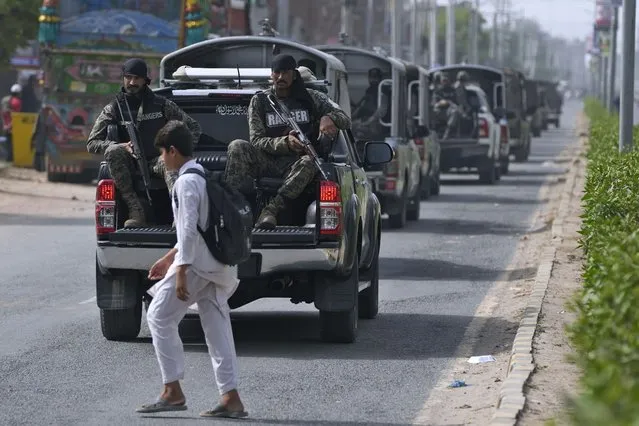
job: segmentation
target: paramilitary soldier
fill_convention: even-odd
[[[459,112],[457,102],[457,94],[455,89],[451,83],[446,72],[441,72],[438,76],[440,85],[435,89],[433,102],[435,113],[438,117],[438,121],[446,123],[446,129],[443,135],[443,139],[447,139],[451,130],[457,125],[460,113]]]
[[[123,76],[123,87],[114,100],[105,106],[96,120],[87,142],[87,148],[90,153],[103,154],[114,182],[128,208],[129,216],[124,227],[140,227],[146,223],[145,213],[141,201],[135,192],[132,177],[136,166],[133,156],[133,148],[117,104],[118,101],[125,121],[129,121],[127,103],[131,111],[132,121],[136,124],[140,144],[152,174],[164,179],[170,192],[177,177],[176,173],[167,172],[156,148],[154,142],[157,133],[169,120],[179,120],[185,123],[193,135],[194,144],[198,142],[201,132],[199,123],[184,112],[173,102],[154,93],[148,86],[150,82],[147,65],[142,59],[132,58],[125,62],[122,68]],[[107,131],[110,125],[117,125],[117,137]]]
[[[267,93],[273,94],[292,111],[298,125],[310,141],[329,141],[329,144],[317,143],[314,147],[320,156],[324,155],[340,129],[347,129],[351,126],[350,118],[324,94],[318,91],[306,88],[300,74],[296,69],[296,61],[291,55],[281,54],[273,59],[271,77],[275,86],[252,97],[248,110],[250,142],[242,140],[234,140],[229,144],[226,171],[226,182],[241,191],[253,186],[253,181],[262,177],[284,178],[284,182],[277,194],[262,211],[256,223],[258,228],[272,228],[276,226],[276,219],[279,212],[286,207],[290,200],[296,199],[313,179],[318,171],[313,161],[308,155],[304,155],[304,148],[300,141],[272,110],[266,98]]]

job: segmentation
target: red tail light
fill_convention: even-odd
[[[503,145],[505,145],[509,143],[508,126],[506,125],[501,125],[500,128],[500,143]]]
[[[113,179],[104,179],[99,181],[96,190],[95,217],[96,223],[96,231],[97,235],[107,234],[116,230],[116,220],[115,185]]]
[[[330,181],[321,181],[320,186],[320,198],[319,202],[320,212],[320,235],[337,235],[341,234],[342,211],[342,206],[340,188],[337,183]]]
[[[479,121],[479,137],[482,138],[488,138],[489,136],[489,128],[488,123],[486,119],[481,118]]]

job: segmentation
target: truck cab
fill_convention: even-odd
[[[422,175],[422,162],[414,136],[410,134],[408,115],[408,87],[407,68],[404,61],[375,52],[346,45],[323,45],[315,47],[319,50],[333,55],[343,63],[348,73],[348,88],[351,100],[352,133],[357,142],[358,150],[362,150],[367,141],[384,141],[392,147],[395,153],[394,159],[383,167],[367,167],[367,174],[382,205],[382,212],[389,215],[389,224],[391,228],[403,228],[408,220],[418,220],[420,210]]]
[[[432,83],[431,100],[438,83],[435,78],[437,74],[443,72],[447,74],[451,80],[461,71],[465,71],[469,76],[469,80],[465,87],[467,100],[471,108],[469,116],[459,120],[455,129],[448,138],[440,140],[441,148],[441,168],[444,173],[453,169],[459,172],[476,170],[479,175],[480,182],[493,185],[508,168],[508,129],[505,114],[501,107],[503,104],[502,79],[500,71],[493,68],[463,64],[434,68],[429,70],[429,78]],[[442,128],[432,110],[434,106],[431,101],[431,128],[440,133]]]
[[[393,150],[384,142],[368,142],[359,155],[349,131],[341,131],[335,141],[332,150],[320,164],[325,177],[320,174],[278,218],[276,229],[254,229],[252,233],[252,253],[249,259],[238,266],[239,287],[228,302],[232,310],[264,297],[288,298],[294,303],[313,303],[319,311],[321,340],[332,342],[352,342],[356,339],[358,318],[373,319],[378,313],[379,254],[381,239],[381,216],[380,203],[368,184],[364,167],[382,165],[392,160]],[[212,173],[224,173],[227,159],[227,144],[236,139],[249,140],[247,111],[250,100],[259,91],[272,87],[270,67],[274,44],[297,59],[301,57],[316,61],[319,77],[327,80],[306,82],[308,88],[322,88],[332,93],[334,103],[348,101],[348,94],[342,97],[336,89],[346,74],[343,65],[334,57],[297,43],[265,37],[226,37],[195,44],[168,55],[162,61],[163,87],[155,92],[172,100],[199,123],[203,131],[194,153],[195,159]],[[158,178],[152,188],[154,223],[144,228],[123,228],[126,208],[120,199],[104,162],[100,168],[96,199],[96,265],[97,303],[100,310],[103,336],[112,341],[134,338],[139,333],[142,305],[151,299],[145,291],[155,283],[146,278],[151,264],[175,244],[176,238],[168,193],[164,184]],[[261,209],[277,192],[284,179],[262,177],[254,182],[253,192],[246,194],[256,219]],[[140,178],[136,178],[137,191],[142,200],[145,191]]]

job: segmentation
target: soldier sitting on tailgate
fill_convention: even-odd
[[[353,128],[353,134],[358,141],[383,140],[386,135],[384,128],[378,119],[382,118],[385,122],[390,122],[390,104],[391,100],[388,86],[382,87],[382,100],[378,106],[378,94],[380,89],[379,85],[383,78],[381,69],[377,68],[371,68],[368,73],[369,86],[366,91],[363,97],[354,107],[352,112]]]
[[[134,160],[132,143],[122,122],[132,120],[136,125],[141,149],[144,153],[150,170],[154,175],[164,178],[170,193],[178,173],[167,172],[154,142],[157,132],[170,120],[183,121],[192,133],[194,145],[198,142],[201,132],[200,124],[184,112],[174,102],[154,93],[148,86],[150,82],[147,65],[142,59],[132,58],[125,62],[122,68],[123,86],[113,101],[106,105],[97,118],[87,141],[87,151],[96,154],[103,154],[114,182],[128,208],[129,217],[125,222],[125,227],[140,227],[145,225],[146,221],[144,208],[134,189],[133,175],[136,165]],[[109,126],[118,130],[110,134]],[[129,108],[133,117],[127,117]],[[121,117],[120,108],[125,116]],[[119,109],[117,103],[121,103]]]
[[[277,215],[293,200],[299,196],[313,179],[318,171],[312,159],[304,153],[303,145],[299,140],[272,110],[266,98],[266,94],[273,94],[293,112],[298,125],[311,142],[326,139],[333,141],[339,130],[349,129],[351,123],[349,117],[323,93],[306,88],[298,71],[295,59],[291,55],[282,54],[275,57],[272,63],[272,78],[274,85],[271,89],[258,93],[251,99],[248,111],[250,142],[242,140],[234,140],[229,144],[226,171],[226,182],[233,187],[246,193],[253,187],[253,182],[262,177],[284,178],[284,182],[277,194],[265,207],[256,221],[257,228],[275,228]],[[326,148],[319,144],[315,148],[320,156],[325,155]]]
[[[439,80],[439,84],[435,90],[433,100],[437,133],[442,134],[441,129],[444,128],[442,138],[447,139],[452,131],[454,131],[459,121],[459,113],[457,101],[457,94],[448,77],[444,71],[438,74]]]

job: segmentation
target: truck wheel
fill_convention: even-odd
[[[422,179],[420,186],[412,200],[412,203],[409,204],[410,209],[407,212],[407,220],[414,221],[419,220],[420,216],[420,204],[424,187],[428,187],[427,191],[430,192],[430,186],[427,181],[425,184]]]
[[[440,178],[441,171],[438,169],[436,174],[433,178],[429,180],[431,188],[431,194],[434,195],[439,195],[440,193],[440,189],[441,185]]]
[[[479,170],[479,179],[480,183],[492,185],[496,183],[497,177],[495,162],[495,160],[491,158],[490,162]]]
[[[524,162],[526,161],[528,156],[526,151],[526,146],[524,146],[517,149],[518,150],[514,153],[515,161],[518,162]]]
[[[137,337],[140,331],[141,326],[142,304],[142,298],[138,302],[133,308],[116,310],[106,309],[100,309],[101,327],[103,336],[108,340],[113,341],[124,341],[133,339]]]
[[[356,340],[358,320],[358,296],[356,296],[354,305],[350,310],[338,312],[326,311],[320,311],[319,315],[320,327],[320,336],[322,341],[333,343],[351,343]],[[353,291],[357,292],[359,284],[359,255],[356,253],[351,274],[347,278],[335,277],[336,280],[344,280],[354,287]]]
[[[400,212],[389,216],[389,224],[392,229],[398,229],[403,228],[406,224],[407,218],[408,200],[407,196],[408,190],[408,179],[406,179],[406,183],[403,190],[402,198],[401,203],[402,203]]]
[[[366,319],[373,319],[378,315],[379,301],[379,247],[380,243],[378,234],[377,249],[373,260],[370,267],[365,272],[366,278],[370,280],[370,286],[361,292],[358,297],[358,310],[359,318]]]
[[[424,177],[422,177],[422,182],[421,180],[419,192],[420,194],[419,198],[422,200],[426,200],[430,198],[432,191],[431,192],[432,186],[430,182],[433,180],[430,178],[428,174]]]

